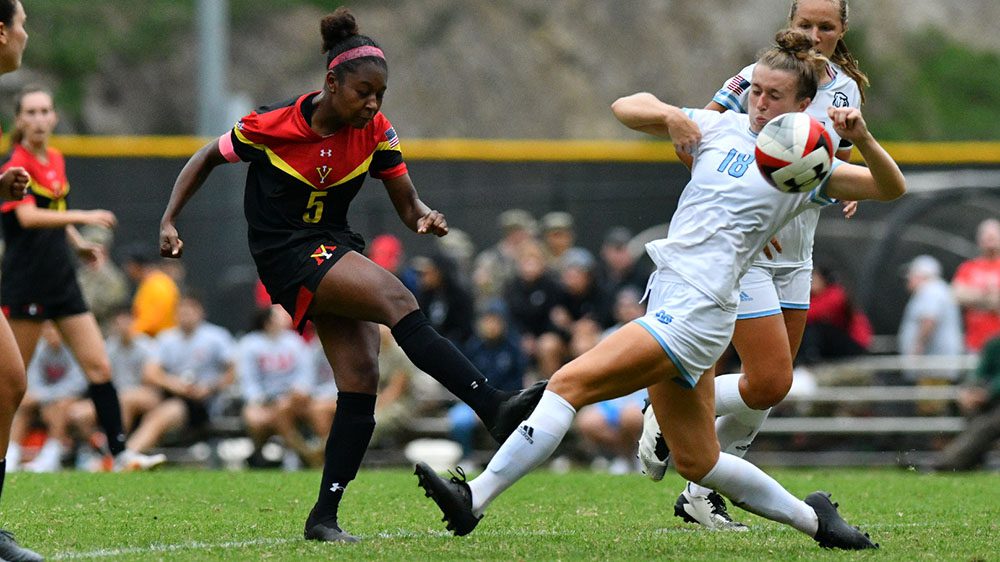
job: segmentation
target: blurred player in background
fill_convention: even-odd
[[[820,68],[827,60],[811,51],[812,40],[803,32],[784,30],[776,36],[777,44],[762,55],[753,75],[749,115],[678,109],[645,92],[619,99],[611,106],[616,117],[629,128],[673,139],[677,149],[696,156],[691,179],[672,218],[668,238],[648,243],[647,250],[658,267],[648,284],[649,302],[646,315],[622,328],[555,373],[535,410],[497,452],[483,473],[467,483],[464,478],[443,479],[424,463],[417,464],[418,481],[441,509],[450,529],[461,536],[474,530],[489,503],[552,454],[568,430],[579,408],[647,388],[675,466],[682,477],[718,491],[751,512],[789,525],[815,539],[823,547],[861,549],[877,547],[863,532],[845,523],[826,492],[815,492],[800,501],[756,466],[735,455],[721,452],[715,430],[714,380],[704,376],[730,341],[737,314],[739,280],[757,254],[786,222],[809,207],[833,203],[831,198],[891,200],[905,192],[905,181],[897,165],[872,136],[857,108],[831,108],[828,114],[839,134],[857,145],[869,167],[834,162],[830,174],[810,193],[782,193],[769,186],[753,162],[757,133],[775,116],[805,109],[816,94]]]
[[[740,282],[739,309],[732,342],[742,362],[742,373],[715,376],[716,428],[722,451],[743,457],[773,407],[786,396],[792,384],[793,362],[802,341],[809,306],[813,261],[813,243],[821,209],[817,207],[805,211],[791,220],[776,236],[782,250],[771,259],[759,254]],[[864,99],[864,88],[868,82],[843,40],[848,27],[848,0],[792,0],[788,26],[810,36],[814,49],[829,60],[820,76],[817,92],[805,112],[824,123],[837,156],[842,161],[849,161],[852,143],[840,135],[827,115],[828,108],[860,108]],[[746,526],[732,520],[722,497],[707,488],[690,482],[675,502],[675,515],[686,521],[714,529],[743,530]],[[746,67],[725,83],[705,109],[748,113],[755,63]],[[647,408],[639,450],[644,472],[653,480],[660,480],[668,466],[665,452],[653,412]],[[857,204],[847,203],[844,216],[852,216]]]
[[[23,199],[5,203],[0,209],[6,248],[0,267],[0,304],[9,321],[25,364],[30,364],[44,321],[52,320],[89,381],[88,393],[93,402],[99,423],[106,435],[108,448],[119,468],[146,469],[156,465],[147,458],[126,448],[119,398],[111,376],[110,366],[100,329],[93,314],[88,310],[76,276],[73,254],[88,262],[102,259],[102,246],[84,240],[74,225],[95,225],[110,229],[116,225],[116,217],[107,210],[67,210],[66,198],[70,190],[61,153],[48,145],[57,121],[52,95],[43,88],[28,87],[17,96],[12,156],[3,167],[22,166],[32,175],[28,193]]]
[[[326,64],[323,88],[246,115],[233,130],[199,150],[180,173],[161,222],[160,247],[163,257],[180,257],[183,245],[174,225],[183,207],[218,164],[250,161],[243,206],[249,225],[249,243],[260,277],[273,301],[287,309],[297,330],[311,318],[332,366],[339,392],[336,412],[326,448],[326,458],[319,496],[306,522],[304,536],[309,540],[355,542],[358,538],[340,529],[337,512],[346,487],[355,477],[374,430],[374,414],[379,373],[377,368],[378,324],[392,327],[392,335],[416,367],[428,373],[476,411],[498,441],[507,437],[541,394],[541,385],[528,393],[509,393],[494,389],[457,348],[433,329],[413,296],[396,277],[363,256],[364,238],[351,230],[346,217],[349,205],[362,186],[367,173],[382,181],[402,222],[416,233],[442,236],[448,233],[446,218],[419,199],[404,163],[396,131],[380,110],[389,73],[384,53],[371,38],[360,34],[353,13],[341,7],[320,22]]]
[[[17,342],[5,316],[0,322],[0,458],[0,496],[2,492],[6,467],[6,458],[12,421],[26,390],[26,377],[25,364]],[[12,72],[20,67],[28,36],[25,27],[26,14],[20,0],[0,0],[0,74]],[[0,201],[18,201],[24,197],[30,178],[26,170],[20,166],[12,166],[0,172]],[[40,555],[19,545],[10,532],[0,529],[0,558],[25,562],[44,560]]]

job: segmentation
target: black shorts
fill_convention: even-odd
[[[41,291],[37,290],[37,285],[32,283],[15,283],[5,279],[0,290],[0,305],[5,316],[12,319],[48,320],[59,319],[88,312],[88,308],[74,273],[74,276],[68,276],[59,290]]]
[[[210,417],[206,403],[177,395],[163,390],[164,399],[176,398],[182,401],[185,406],[187,416],[186,427],[193,429],[200,429],[208,424]]]
[[[337,232],[318,233],[316,237],[304,239],[278,252],[273,251],[264,256],[255,256],[258,273],[273,303],[281,305],[293,318],[293,325],[300,333],[309,319],[308,310],[319,284],[329,269],[342,257],[350,251],[364,253],[365,241],[361,235],[351,231],[345,230]]]

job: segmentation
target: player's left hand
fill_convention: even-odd
[[[842,108],[830,107],[828,113],[835,131],[839,135],[843,138],[857,145],[861,140],[870,135],[865,121],[859,109],[852,107],[846,107]]]
[[[0,177],[0,199],[7,200],[21,200],[26,193],[28,185],[30,181],[30,176],[26,170],[22,167],[12,167],[4,171]]]
[[[853,217],[856,213],[858,206],[858,201],[841,201],[843,206],[842,211],[845,219],[849,219]]]
[[[417,228],[416,232],[419,234],[425,234],[429,233],[439,237],[446,235],[448,231],[447,223],[443,214],[435,210],[431,210],[417,221]]]
[[[106,254],[103,248],[100,244],[85,242],[77,248],[77,255],[87,264],[96,267],[98,267],[103,264],[106,258]]]
[[[773,236],[769,245],[764,245],[763,252],[767,258],[773,260],[774,258],[774,254],[771,250],[770,246],[773,246],[774,250],[779,254],[783,252],[783,249],[778,239]]]

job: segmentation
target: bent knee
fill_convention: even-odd
[[[792,374],[790,369],[776,374],[772,374],[766,377],[759,377],[747,376],[747,382],[746,393],[741,393],[745,403],[751,408],[761,410],[775,406],[783,400],[791,389],[792,381]]]
[[[700,482],[714,467],[717,463],[719,454],[718,450],[702,449],[703,450],[688,452],[671,450],[670,455],[671,461],[679,475],[691,482]]]
[[[27,381],[24,368],[17,361],[18,365],[9,365],[0,369],[0,398],[6,407],[11,407],[11,410],[15,409],[17,405],[21,403],[24,398],[27,388]]]

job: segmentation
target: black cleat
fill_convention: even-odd
[[[427,464],[421,462],[416,465],[414,474],[418,477],[418,485],[425,490],[425,496],[430,497],[437,505],[443,513],[442,521],[447,523],[446,528],[451,531],[457,536],[464,536],[473,531],[482,517],[474,515],[472,508],[472,497],[464,472],[460,467],[456,468],[458,476],[452,475],[451,480],[446,480],[433,471]]]
[[[518,425],[528,417],[540,400],[547,385],[548,380],[541,380],[531,386],[512,395],[500,404],[493,422],[487,425],[489,433],[498,443],[502,443],[517,429]]]
[[[311,512],[306,524],[303,537],[307,540],[312,540],[324,542],[349,543],[356,543],[361,540],[357,537],[350,534],[340,528],[335,518],[317,522],[313,522],[313,513]]]
[[[41,562],[45,559],[36,552],[25,548],[19,545],[14,538],[13,534],[5,530],[0,529],[0,559],[11,562]]]
[[[829,493],[818,491],[810,494],[804,499],[805,503],[814,509],[818,519],[818,529],[814,538],[822,548],[851,550],[874,549],[880,548],[878,543],[873,543],[868,534],[855,527],[850,525],[842,518],[837,509],[839,505],[832,502]]]

